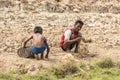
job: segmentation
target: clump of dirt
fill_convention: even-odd
[[[89,52],[88,45],[83,43],[84,44],[80,44],[79,54],[78,57],[81,57],[88,54]]]

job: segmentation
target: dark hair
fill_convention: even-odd
[[[37,25],[34,29],[34,33],[38,33],[42,34],[43,30],[42,27],[38,26]]]
[[[84,24],[81,20],[77,20],[75,23],[75,25],[79,23],[82,25],[84,25]]]

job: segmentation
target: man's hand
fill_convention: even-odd
[[[24,48],[26,48],[25,43],[23,43],[22,46]]]
[[[83,37],[78,37],[75,39],[79,40]]]
[[[26,46],[23,46],[23,48],[26,48]]]
[[[87,43],[91,43],[92,41],[93,40],[89,39],[88,40],[84,38],[82,38],[83,42]]]
[[[93,41],[90,39],[86,41],[89,43],[91,43]]]
[[[23,48],[26,48],[24,45]]]

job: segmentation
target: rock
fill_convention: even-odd
[[[73,12],[79,13],[81,11],[78,9],[73,9]]]
[[[94,27],[96,25],[92,23],[90,23],[86,25],[88,25],[88,27]]]

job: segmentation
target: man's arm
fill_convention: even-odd
[[[76,38],[71,40],[69,40],[68,39],[64,41],[67,43],[73,43],[81,39],[81,37]]]
[[[93,41],[90,39],[86,40],[79,31],[79,35],[77,36],[81,37],[81,40],[86,43],[89,43]]]
[[[71,40],[70,38],[72,34],[71,30],[67,30],[64,34],[65,38],[65,43],[73,43],[81,39],[81,37],[76,38]]]
[[[93,41],[91,39],[87,40],[84,38],[82,38],[82,41],[86,43],[89,43]]]
[[[45,37],[45,41],[44,41],[47,48],[47,53],[45,57],[46,58],[48,58],[48,55],[50,51],[50,49],[47,42],[46,38]]]
[[[31,37],[24,41],[23,46],[25,48],[28,41],[32,39],[33,37],[32,35]]]

